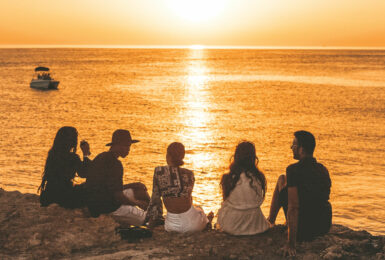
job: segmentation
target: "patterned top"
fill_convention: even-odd
[[[187,169],[183,168],[167,166],[160,166],[155,168],[153,179],[153,189],[150,203],[148,207],[147,212],[146,221],[153,220],[161,219],[163,216],[163,206],[162,202],[161,197],[165,198],[172,197],[190,197],[193,189],[195,180],[193,172]]]

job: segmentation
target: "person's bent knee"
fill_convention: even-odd
[[[130,188],[134,189],[135,190],[140,190],[147,191],[147,187],[145,186],[146,185],[140,182],[133,182],[135,183],[131,183],[124,185],[124,187],[125,189]]]
[[[131,188],[127,188],[129,189],[125,189],[124,188],[123,193],[128,199],[132,201],[133,199],[134,201],[135,197],[134,190]]]
[[[280,192],[286,185],[286,175],[280,175],[278,178],[277,184],[279,189]]]

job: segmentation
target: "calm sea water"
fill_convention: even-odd
[[[374,234],[385,234],[385,123],[385,51],[345,50],[217,50],[159,49],[0,49],[0,122],[1,128],[0,164],[1,186],[7,190],[36,193],[40,180],[46,156],[57,130],[64,125],[75,126],[79,132],[79,139],[89,140],[93,156],[105,150],[113,131],[118,128],[126,128],[141,142],[133,146],[129,156],[122,160],[125,168],[124,182],[140,181],[152,188],[153,167],[165,164],[166,145],[174,141],[183,142],[188,150],[185,167],[195,170],[196,182],[193,194],[195,202],[207,210],[217,211],[221,201],[219,182],[221,175],[227,171],[235,147],[240,140],[252,140],[256,145],[260,168],[264,171],[268,181],[268,191],[262,210],[267,217],[276,179],[293,161],[290,147],[294,131],[304,129],[313,132],[317,140],[315,157],[329,169],[332,180],[331,202],[333,206],[333,221],[357,229],[365,229]],[[58,91],[39,91],[30,89],[29,84],[35,66],[50,66],[60,83]],[[285,221],[281,212],[279,222]]]

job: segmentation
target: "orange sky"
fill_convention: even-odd
[[[206,45],[247,46],[347,46],[385,47],[385,0],[210,0],[41,0],[0,0],[0,45],[57,45],[191,45],[195,44]]]

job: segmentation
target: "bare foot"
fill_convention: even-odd
[[[207,218],[209,221],[206,226],[206,230],[211,230],[212,228],[212,221],[214,217],[214,214],[211,210],[209,214],[207,214]]]
[[[269,218],[271,217],[268,217],[267,220],[269,223],[270,227],[276,226],[275,225],[275,221],[273,221]]]

